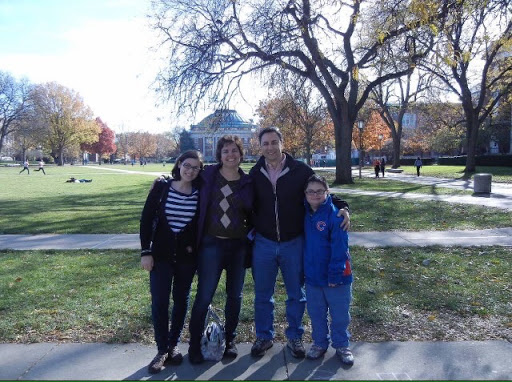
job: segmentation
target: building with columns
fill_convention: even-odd
[[[197,124],[191,125],[190,131],[190,135],[194,142],[194,146],[202,153],[205,161],[215,161],[215,151],[218,140],[223,136],[228,134],[233,135],[237,135],[242,140],[244,148],[244,155],[245,159],[250,159],[258,153],[251,153],[251,138],[256,136],[259,126],[250,121],[245,121],[235,110],[221,109],[209,115]]]

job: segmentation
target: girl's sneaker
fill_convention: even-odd
[[[321,357],[326,353],[327,349],[325,349],[317,345],[313,344],[307,353],[306,357],[311,360],[313,360],[317,359]]]
[[[340,359],[343,364],[349,365],[353,365],[354,361],[354,357],[349,347],[341,347],[336,349],[336,353],[337,355]]]

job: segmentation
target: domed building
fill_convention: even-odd
[[[215,151],[218,140],[223,136],[228,134],[235,135],[241,138],[244,146],[244,155],[246,160],[254,155],[250,149],[250,144],[251,138],[257,134],[258,126],[251,121],[246,121],[234,110],[222,109],[216,111],[205,118],[197,124],[191,126],[190,131],[190,135],[194,142],[195,148],[199,150],[203,155],[205,160],[210,161],[215,161]]]

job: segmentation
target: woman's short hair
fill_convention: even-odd
[[[243,144],[240,138],[236,135],[224,135],[224,136],[220,138],[217,144],[216,151],[216,159],[218,163],[221,163],[221,153],[223,148],[226,144],[230,144],[233,143],[238,147],[240,154],[241,158],[240,161],[242,161],[244,155]]]
[[[177,158],[173,168],[171,171],[172,178],[176,180],[180,180],[181,178],[179,166],[182,163],[187,159],[191,159],[190,158],[198,160],[200,163],[200,169],[204,168],[203,167],[203,162],[202,155],[199,151],[195,150],[188,150],[183,153]]]
[[[311,183],[318,183],[322,184],[325,189],[327,190],[329,189],[326,179],[322,176],[316,175],[318,174],[312,174],[308,179],[304,187],[304,191],[306,190],[310,182]]]

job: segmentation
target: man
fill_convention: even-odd
[[[306,301],[304,287],[303,257],[304,188],[308,178],[314,173],[310,167],[283,152],[282,134],[275,128],[271,127],[262,130],[259,134],[259,139],[262,156],[249,173],[253,178],[255,197],[253,222],[256,232],[254,243],[252,269],[255,288],[255,325],[257,338],[251,349],[252,356],[262,356],[273,344],[274,330],[273,326],[274,310],[274,302],[273,295],[278,271],[280,268],[287,292],[286,313],[288,324],[285,334],[288,340],[287,345],[294,357],[305,358],[305,352],[302,339],[304,331],[302,322]],[[337,206],[344,217],[342,228],[346,230],[350,224],[347,204],[338,199]]]

